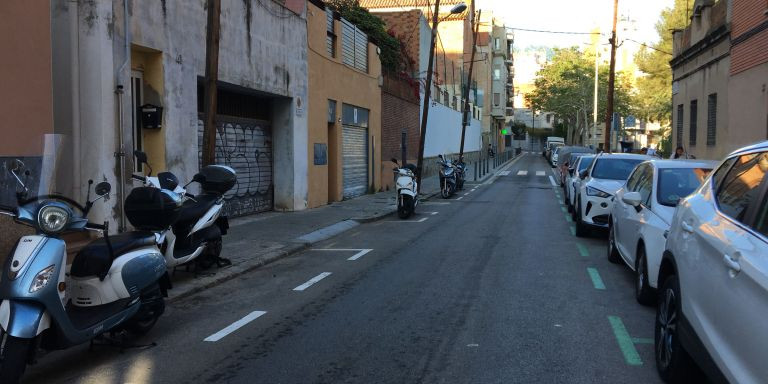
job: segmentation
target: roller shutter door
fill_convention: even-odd
[[[343,125],[343,143],[342,147],[343,167],[343,198],[347,199],[362,195],[366,193],[368,188],[368,170],[369,166],[368,155],[368,133],[366,128],[349,125]]]

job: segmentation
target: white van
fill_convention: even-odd
[[[564,138],[562,137],[549,136],[546,140],[545,147],[544,147],[542,155],[549,160],[551,155],[551,151],[553,150],[555,146],[560,146],[564,145]]]

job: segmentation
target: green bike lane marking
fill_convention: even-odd
[[[589,267],[587,271],[592,281],[594,288],[600,290],[605,290],[606,288],[597,270],[597,269]]]
[[[576,236],[576,229],[574,225],[572,223],[570,226],[570,231],[572,235],[572,236]]]
[[[653,343],[653,339],[641,338],[632,338],[627,331],[626,328],[620,318],[616,316],[608,316],[608,318],[621,351],[628,365],[638,366],[643,365],[643,363],[635,347],[635,343],[642,343],[644,344]]]
[[[579,252],[582,257],[587,257],[589,256],[589,252],[587,248],[582,244],[580,243],[578,243],[576,244]]]

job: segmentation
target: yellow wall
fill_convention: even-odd
[[[381,91],[379,84],[381,73],[381,66],[375,45],[368,43],[368,73],[364,73],[345,66],[341,61],[341,26],[339,21],[335,21],[336,47],[337,58],[331,58],[326,51],[326,12],[309,1],[308,6],[308,38],[309,98],[308,113],[309,119],[308,164],[308,208],[318,207],[342,199],[342,183],[341,124],[342,104],[348,104],[369,109],[369,154],[373,153],[370,143],[370,137],[375,137],[375,157],[369,161],[369,165],[381,163]],[[328,145],[328,165],[314,165],[314,143],[324,143]],[[336,122],[329,126],[327,119],[329,99],[336,100]],[[381,187],[379,167],[375,167],[377,175],[369,175],[369,186],[372,181],[377,192]]]
[[[162,106],[164,105],[164,84],[163,75],[162,52],[151,50],[143,47],[133,46],[131,52],[131,69],[143,73],[144,91],[144,103],[151,103]],[[161,129],[142,129],[142,136],[143,150],[147,153],[149,165],[153,169],[154,173],[166,171],[165,128],[165,111]],[[159,100],[150,100],[152,94],[159,97]]]

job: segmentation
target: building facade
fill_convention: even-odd
[[[381,66],[376,45],[370,43],[368,37],[353,24],[342,18],[318,0],[308,2],[307,28],[308,32],[309,104],[309,137],[307,149],[312,162],[309,166],[308,179],[309,189],[308,204],[310,208],[361,195],[381,188],[382,133],[381,129],[382,115]]]

